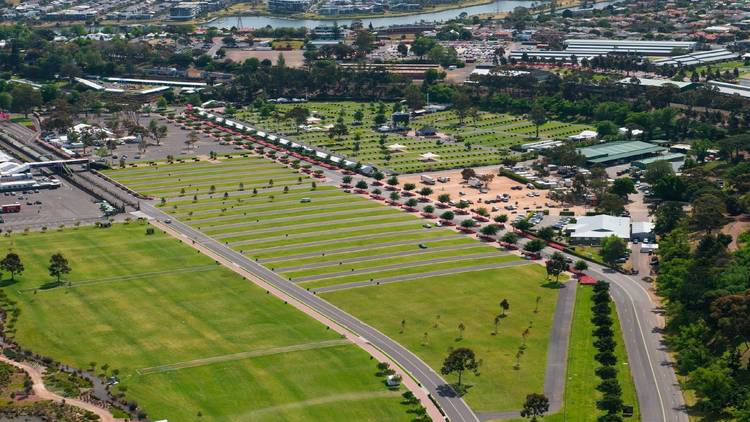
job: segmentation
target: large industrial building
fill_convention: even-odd
[[[650,157],[660,154],[667,150],[666,148],[656,145],[640,141],[614,141],[576,149],[579,153],[586,157],[587,162],[592,165],[598,164],[608,166],[616,165]]]
[[[630,40],[592,39],[568,39],[564,41],[568,53],[603,55],[615,53],[634,54],[649,56],[669,56],[673,55],[678,51],[682,51],[691,52],[695,50],[698,42],[690,41],[652,41]]]
[[[671,66],[685,66],[709,64],[730,60],[734,60],[738,58],[740,54],[724,49],[697,52],[654,61],[653,64],[658,66],[662,66],[666,65]]]

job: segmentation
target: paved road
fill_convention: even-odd
[[[544,392],[550,401],[549,414],[557,413],[562,409],[564,397],[568,356],[568,348],[578,283],[573,279],[561,286],[555,309],[554,322],[547,350],[547,364],[545,372]],[[513,419],[520,418],[520,411],[513,412],[483,412],[478,414],[479,420]]]
[[[642,421],[689,422],[683,397],[673,369],[673,364],[661,334],[662,320],[659,309],[654,305],[644,282],[608,269],[596,264],[590,264],[589,273],[596,278],[609,281],[611,286],[611,294],[617,308],[629,361],[630,369],[635,381]]]
[[[348,289],[390,283],[416,280],[417,279],[441,276],[468,272],[509,267],[514,266],[527,265],[528,261],[522,260],[497,263],[485,264],[472,266],[438,270],[416,274],[396,276],[379,279],[375,279],[372,281],[365,281],[348,283],[314,289],[310,290],[315,293],[321,293]]]
[[[174,221],[171,227],[186,237],[194,240],[215,253],[231,261],[236,265],[256,275],[283,292],[359,335],[391,357],[416,378],[433,396],[451,421],[478,421],[477,417],[462,398],[458,397],[445,380],[414,354],[390,338],[338,308],[260,265],[250,260],[243,255],[188,226],[178,221]],[[143,204],[141,211],[152,218],[163,220],[171,217],[149,204]]]
[[[471,260],[501,256],[505,254],[494,251],[490,252],[462,255],[456,255],[448,257],[437,258],[414,262],[406,263],[401,263],[372,267],[365,268],[357,270],[340,271],[331,273],[320,274],[294,278],[291,280],[298,283],[342,276],[363,274],[396,269],[401,269],[405,267],[412,267]]]
[[[411,244],[416,245],[423,242],[425,243],[459,239],[465,237],[460,234],[447,234],[449,235],[424,239],[412,239],[388,242],[378,243],[378,248],[394,246],[409,245]],[[326,255],[326,253],[314,252],[309,253],[303,253],[271,258],[259,259],[258,262],[265,263],[269,263],[300,259]],[[357,246],[331,250],[327,252],[329,254],[336,254],[341,253],[354,252],[371,249],[369,245]],[[425,231],[420,229],[411,232],[419,233]],[[400,232],[403,234],[409,234],[409,232]],[[327,240],[326,243],[332,243]],[[338,243],[338,240],[334,242],[333,243]]]

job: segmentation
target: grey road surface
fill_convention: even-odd
[[[250,260],[241,254],[188,226],[178,221],[172,223],[173,228],[187,238],[198,242],[215,253],[224,257],[245,270],[251,272],[290,296],[354,332],[394,359],[420,383],[435,399],[451,421],[478,421],[477,417],[461,397],[457,396],[447,382],[424,362],[415,355],[389,337],[315,295],[284,279],[261,265]],[[152,218],[163,220],[169,219],[169,216],[151,205],[143,204],[141,211]]]

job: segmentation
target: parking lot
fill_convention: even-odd
[[[176,158],[200,155],[208,156],[211,151],[221,154],[235,152],[233,145],[221,145],[217,140],[202,132],[197,132],[199,140],[192,149],[188,150],[185,141],[190,131],[182,129],[179,125],[167,122],[165,118],[155,113],[151,113],[140,118],[141,125],[147,125],[150,120],[154,119],[161,125],[166,125],[168,129],[166,137],[160,140],[160,145],[156,145],[153,140],[149,139],[150,144],[146,149],[145,153],[140,153],[138,143],[129,143],[118,145],[113,153],[112,160],[115,165],[122,155],[126,156],[126,162],[137,160],[161,160],[170,155]],[[103,124],[106,118],[102,118],[98,123]]]
[[[34,191],[16,192],[0,194],[0,204],[4,205],[17,203],[21,205],[21,212],[0,214],[1,221],[0,228],[4,231],[12,230],[19,231],[27,227],[32,229],[44,227],[55,228],[62,224],[69,226],[73,226],[77,220],[83,223],[91,223],[104,216],[93,197],[64,181],[61,187],[56,189],[45,189]]]

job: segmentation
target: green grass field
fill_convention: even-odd
[[[563,408],[560,412],[539,419],[548,422],[581,421],[594,421],[602,412],[596,408],[596,401],[602,396],[595,388],[599,379],[594,372],[598,365],[594,358],[596,350],[593,345],[594,337],[592,332],[595,327],[591,321],[593,314],[591,310],[593,290],[590,286],[579,286],[577,294],[569,348],[568,365]],[[635,388],[630,371],[617,313],[613,310],[615,338],[618,343],[615,351],[618,361],[618,379],[623,392],[622,397],[624,403],[634,405],[633,421],[640,421],[640,416]],[[519,419],[513,422],[527,421],[525,419]]]
[[[312,102],[303,104],[276,104],[276,113],[265,116],[252,109],[243,110],[235,117],[256,127],[313,145],[323,147],[332,152],[353,160],[369,163],[401,173],[409,173],[448,168],[488,165],[499,163],[504,158],[513,154],[510,147],[532,140],[536,135],[536,126],[519,116],[482,112],[474,117],[466,118],[462,124],[454,111],[444,111],[413,118],[409,125],[416,130],[429,125],[441,133],[455,137],[459,142],[446,142],[431,138],[387,134],[381,139],[381,134],[373,130],[377,108],[376,103],[348,102]],[[539,134],[543,139],[563,138],[591,128],[584,125],[550,121],[541,126]],[[284,118],[285,112],[296,106],[306,107],[315,117],[322,119],[319,123],[312,124],[305,130],[298,130],[293,121]],[[348,128],[348,135],[332,140],[325,127],[334,123],[344,109],[344,121]],[[421,162],[418,157],[425,152],[437,153],[440,157],[437,162]],[[385,147],[398,142],[406,147],[404,151],[390,154]],[[362,110],[364,117],[359,124],[354,124],[354,114],[355,110]],[[393,104],[386,104],[386,118],[391,115]]]
[[[135,168],[111,171],[108,175],[123,183],[151,178],[141,193],[150,194],[155,188],[168,197],[161,207],[167,212],[308,289],[343,289],[320,294],[389,335],[422,357],[437,372],[449,348],[467,344],[475,350],[484,363],[479,378],[468,377],[473,385],[467,396],[468,403],[477,411],[519,410],[527,393],[542,391],[548,342],[558,291],[544,286],[544,267],[531,265],[499,269],[480,269],[482,265],[504,265],[520,259],[501,251],[490,243],[481,243],[444,227],[423,228],[424,220],[366,198],[323,185],[312,188],[307,177],[284,193],[282,183],[275,183],[255,193],[240,190],[236,185],[192,198],[190,194],[180,197],[184,175],[204,169],[222,173],[227,181],[236,182],[235,174],[252,174],[257,166],[268,173],[268,163],[256,158],[220,160],[213,164],[195,163],[158,165],[156,169]],[[494,318],[500,312],[499,303],[505,297],[511,302],[511,313],[500,324],[500,333],[493,337]],[[514,369],[517,351],[523,342],[522,334],[531,322],[532,326],[519,369]],[[352,283],[388,281],[395,278],[406,279],[374,286],[352,288]],[[465,339],[456,342],[460,322],[466,326]],[[459,271],[454,274],[435,276],[432,272],[440,270]],[[399,334],[401,320],[407,320],[405,335]],[[199,178],[191,176],[191,183],[206,185]],[[541,300],[539,312],[534,312],[537,296]],[[282,174],[288,168],[274,164]],[[311,202],[300,202],[307,197]]]
[[[527,394],[542,391],[548,342],[558,290],[545,287],[545,272],[541,266],[531,264],[525,266],[439,277],[428,279],[325,293],[323,297],[398,341],[439,371],[450,348],[470,347],[483,362],[479,376],[467,375],[464,380],[471,385],[465,398],[474,411],[499,411],[520,409]],[[501,311],[498,303],[505,298],[510,302],[510,310],[500,323],[498,334],[493,336],[494,319]],[[521,358],[520,369],[514,369],[517,349],[523,343],[522,334],[531,322],[532,326],[526,342],[527,349]],[[461,322],[466,328],[460,340],[458,327]],[[538,313],[534,313],[537,295],[541,297]],[[455,382],[455,377],[447,376],[448,381]],[[401,320],[406,322],[401,333]]]
[[[16,328],[16,339],[24,348],[85,369],[92,362],[118,369],[129,398],[141,403],[152,419],[187,420],[204,420],[227,421],[268,420],[409,420],[407,408],[399,403],[398,393],[387,390],[375,373],[375,365],[364,351],[340,340],[339,335],[189,247],[164,234],[145,235],[145,225],[132,223],[107,229],[81,228],[0,238],[2,248],[19,252],[27,270],[14,284],[6,280],[6,292],[17,302],[21,312]],[[73,270],[64,280],[71,283],[70,287],[40,288],[53,280],[46,272],[50,254],[60,251],[67,257]]]

